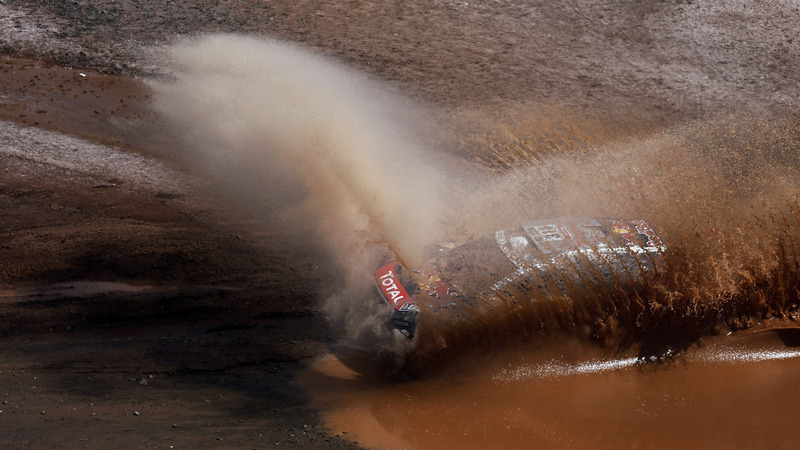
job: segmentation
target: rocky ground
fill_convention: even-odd
[[[0,421],[4,428],[0,443],[10,447],[262,447],[288,444],[306,447],[353,447],[347,436],[332,436],[292,380],[306,363],[327,352],[328,334],[317,302],[336,287],[337,274],[306,230],[287,231],[273,221],[214,193],[205,180],[166,156],[174,152],[175,140],[149,109],[146,79],[166,76],[159,64],[160,47],[180,37],[217,31],[271,37],[298,43],[361,70],[441,113],[507,117],[527,110],[522,105],[550,105],[624,129],[657,129],[695,118],[733,111],[764,117],[797,116],[800,75],[800,6],[787,2],[634,1],[509,2],[415,1],[392,4],[362,0],[274,2],[195,0],[154,1],[150,0],[0,0],[0,177]]]

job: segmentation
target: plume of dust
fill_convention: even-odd
[[[272,192],[263,208],[275,208],[283,196],[292,194],[292,187],[300,185],[302,204],[298,207],[300,219],[313,224],[346,273],[345,290],[327,301],[326,310],[353,336],[379,324],[376,311],[353,310],[372,307],[369,277],[387,247],[402,259],[416,261],[433,234],[439,192],[444,181],[433,160],[412,133],[409,118],[421,115],[419,110],[374,81],[310,51],[276,41],[232,35],[211,35],[174,44],[167,52],[170,81],[155,83],[154,108],[187,139],[195,151],[190,157],[217,172],[220,178],[239,192]]]

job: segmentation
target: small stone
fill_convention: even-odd
[[[146,379],[142,379],[139,381],[139,385],[143,386],[147,386],[148,383]]]
[[[134,411],[133,414],[134,416],[138,416],[140,413],[138,411]]]
[[[46,413],[43,409],[40,413],[41,415],[45,415]]]

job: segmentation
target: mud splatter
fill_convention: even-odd
[[[483,145],[486,149],[478,163],[495,175],[466,196],[453,198],[444,229],[456,232],[455,240],[466,240],[534,218],[568,216],[642,217],[656,228],[666,244],[666,276],[641,287],[623,286],[614,297],[580,284],[558,305],[517,294],[502,311],[482,307],[458,320],[428,320],[428,339],[419,344],[412,358],[424,367],[441,364],[443,355],[485,351],[555,330],[581,336],[614,350],[633,348],[645,354],[659,356],[685,347],[705,335],[744,328],[772,317],[788,317],[797,310],[800,281],[798,266],[800,166],[796,151],[800,144],[796,122],[791,119],[726,116],[691,123],[643,136],[630,136],[598,144],[596,140],[602,133],[590,128],[568,140],[570,129],[526,129],[518,124],[544,122],[535,111],[512,127],[500,123],[498,132],[470,137],[461,143],[468,152],[471,145]]]

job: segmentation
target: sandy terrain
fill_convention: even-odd
[[[279,242],[299,240],[228,203],[217,200],[201,180],[177,169],[174,163],[99,143],[113,141],[126,145],[141,144],[141,137],[125,131],[140,113],[119,101],[134,103],[142,91],[138,83],[94,72],[45,67],[37,62],[4,59],[7,99],[3,114],[22,123],[2,122],[2,179],[0,197],[3,206],[0,307],[3,323],[2,401],[3,445],[13,447],[167,447],[259,447],[284,443],[313,447],[342,446],[345,441],[329,436],[291,381],[301,362],[326,351],[325,322],[315,307],[329,274],[317,267],[318,251],[308,245],[281,247]],[[83,83],[77,95],[54,95],[61,84]],[[94,138],[90,141],[44,129],[67,130],[74,135]],[[25,124],[26,117],[41,118],[36,129]],[[121,113],[95,114],[113,108]],[[26,87],[31,80],[44,80]]]
[[[794,145],[800,92],[800,7],[790,2],[521,2],[414,1],[395,4],[355,0],[335,2],[256,2],[245,0],[105,1],[0,0],[0,285],[0,444],[12,448],[181,447],[185,448],[354,447],[359,439],[345,425],[365,419],[340,413],[348,408],[372,412],[368,423],[381,430],[367,445],[435,447],[460,441],[446,438],[458,426],[393,428],[405,407],[396,386],[339,382],[340,400],[318,397],[314,407],[294,380],[308,365],[327,355],[331,338],[319,303],[340,287],[342,273],[308,228],[288,227],[276,215],[252,208],[251,199],[226,197],[214,180],[185,161],[186,139],[152,111],[150,81],[168,79],[163,47],[178,38],[207,33],[235,33],[294,42],[360,71],[418,103],[444,126],[445,152],[465,160],[482,160],[480,145],[534,124],[543,128],[536,136],[563,150],[633,136],[650,136],[687,122],[733,112],[767,123],[782,120],[780,141]],[[608,376],[615,387],[586,403],[601,410],[615,392],[631,405],[615,416],[645,429],[653,424],[642,416],[666,415],[677,428],[691,429],[679,412],[712,402],[711,413],[729,410],[719,397],[697,394],[708,386],[666,376],[651,392],[626,390],[626,373]],[[559,409],[563,421],[541,422],[501,441],[511,445],[535,438],[551,447],[582,447],[602,428],[586,415],[573,440],[561,439],[573,431],[563,424],[581,407]],[[766,399],[798,399],[796,385],[786,387],[786,398],[771,385],[759,385],[743,404],[765,409]],[[653,445],[653,440],[632,440],[618,422],[603,446]],[[335,387],[337,368],[310,375],[313,385]],[[604,386],[606,378],[585,385],[574,379],[551,389],[555,392]],[[417,400],[442,387],[437,378],[412,388]],[[468,406],[446,400],[422,412],[433,415]],[[328,418],[341,418],[332,428],[319,415],[329,402],[340,404]],[[689,383],[677,400],[663,400],[674,382]],[[797,446],[791,434],[777,433],[768,444]],[[492,373],[466,382],[465,392],[475,394]],[[716,422],[692,432],[725,433],[726,425]],[[769,371],[782,384],[790,364]],[[559,398],[531,394],[531,401],[560,402]],[[655,410],[635,405],[643,398],[662,409]],[[701,369],[694,370],[698,381],[711,378]],[[676,438],[666,446],[692,445]],[[359,405],[351,399],[363,394],[368,399]]]

